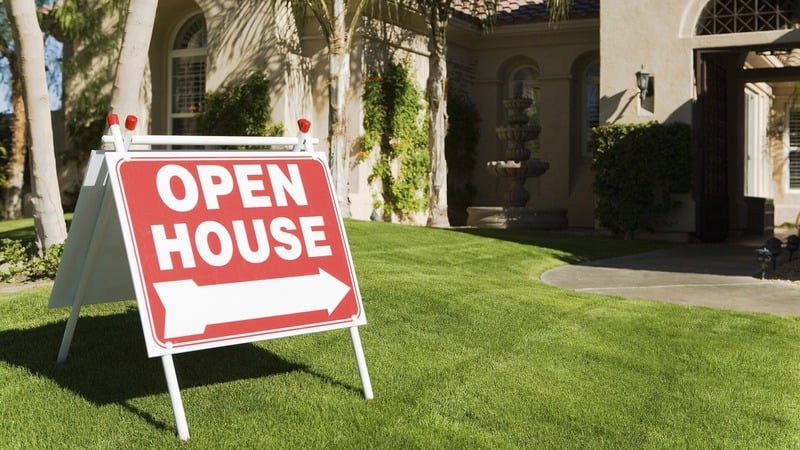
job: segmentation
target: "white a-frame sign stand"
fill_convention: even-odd
[[[313,151],[308,121],[300,119],[298,137],[140,136],[130,134],[137,124],[134,116],[126,120],[127,135],[123,135],[117,116],[108,115],[110,133],[102,142],[114,144],[114,152],[92,152],[49,304],[50,308],[72,306],[58,355],[58,364],[66,360],[82,305],[136,299],[149,357],[161,357],[180,439],[188,440],[189,433],[172,354],[348,327],[366,399],[374,398],[358,329],[366,321],[345,232],[324,155]],[[292,151],[130,151],[131,145],[150,146],[230,146],[283,147]]]

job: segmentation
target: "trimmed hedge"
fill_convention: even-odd
[[[593,134],[596,150],[593,165],[595,171],[594,192],[597,197],[595,215],[602,225],[631,240],[637,230],[652,230],[655,226],[668,224],[667,213],[675,210],[681,203],[674,198],[674,194],[689,192],[692,186],[691,127],[684,123],[661,124],[656,122],[643,124],[606,125],[595,128]]]

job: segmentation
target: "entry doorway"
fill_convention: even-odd
[[[790,135],[800,136],[800,129],[792,133],[791,114],[800,115],[800,48],[763,47],[730,48],[695,51],[697,97],[694,113],[695,180],[696,236],[704,242],[719,242],[746,234],[771,235],[773,226],[788,221],[793,223],[800,214],[800,151],[796,156],[790,144]],[[797,188],[792,188],[791,173],[797,173]]]
[[[720,59],[720,54],[699,53],[697,59],[696,73],[698,96],[695,111],[695,122],[696,174],[695,178],[696,214],[696,234],[699,239],[706,242],[718,242],[726,239],[729,229],[729,222],[728,151],[729,122],[728,93],[728,72]]]

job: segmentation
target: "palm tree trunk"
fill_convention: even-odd
[[[25,105],[23,97],[23,88],[22,75],[18,56],[15,54],[9,58],[12,81],[12,131],[11,152],[6,171],[7,184],[4,194],[2,216],[7,219],[19,218],[22,214],[22,191],[24,183],[24,173],[27,148],[27,136],[28,130],[27,126]]]
[[[427,225],[434,227],[449,227],[447,200],[447,167],[445,157],[445,140],[448,126],[446,88],[447,72],[446,50],[447,48],[446,29],[450,13],[449,8],[440,8],[433,6],[429,9],[431,32],[429,38],[429,64],[428,93],[430,114],[429,119],[430,185],[429,214]]]
[[[119,114],[123,120],[126,115],[137,115],[140,120],[141,127],[147,128],[146,117],[149,106],[142,101],[142,88],[149,89],[150,83],[143,83],[145,76],[149,74],[147,70],[148,57],[150,44],[157,5],[157,0],[131,0],[129,6],[123,37],[122,46],[116,72],[112,93],[111,107],[113,112]]]
[[[31,166],[32,198],[37,245],[40,252],[55,244],[63,243],[66,238],[66,230],[60,196],[54,150],[53,135],[46,78],[43,39],[36,15],[35,2],[28,0],[7,0],[6,5],[21,64],[24,98],[31,138]]]
[[[334,0],[333,16],[333,28],[330,38],[329,49],[330,53],[329,120],[329,163],[341,213],[345,217],[350,217],[349,197],[349,150],[347,146],[347,130],[346,123],[347,101],[350,78],[350,61],[349,38],[346,17],[347,10],[342,0]]]

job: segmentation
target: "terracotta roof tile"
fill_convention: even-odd
[[[537,22],[550,20],[546,0],[499,0],[497,10],[497,25],[517,23]],[[600,0],[573,0],[569,16],[572,19],[595,17],[599,16]],[[481,18],[486,17],[482,10],[475,11],[472,6],[475,2],[471,0],[454,0],[455,8],[463,15],[472,18]]]

